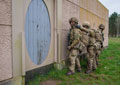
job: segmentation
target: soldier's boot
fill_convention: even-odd
[[[89,64],[87,67],[87,69],[85,73],[88,74],[92,72],[92,68]]]
[[[76,72],[68,71],[70,72],[67,72],[66,76],[67,74],[67,76],[72,75]]]
[[[93,66],[92,70],[95,71],[97,67],[95,67]]]
[[[93,70],[88,70],[87,69],[86,74],[90,74],[92,71]]]
[[[81,68],[79,68],[78,67],[77,72],[81,72]]]

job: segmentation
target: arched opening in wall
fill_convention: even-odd
[[[28,8],[26,16],[25,25],[25,34],[26,46],[28,54],[31,60],[34,64],[39,65],[45,60],[48,55],[50,45],[51,37],[51,30],[50,19],[48,11],[46,6],[43,0],[32,0]]]

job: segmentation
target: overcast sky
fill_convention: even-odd
[[[108,10],[109,8],[109,15],[110,15],[114,12],[118,12],[116,13],[120,14],[120,0],[99,0]]]

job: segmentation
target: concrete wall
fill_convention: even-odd
[[[62,25],[62,58],[64,59],[67,55],[66,49],[67,47],[67,37],[69,30],[70,26],[68,21],[71,17],[75,17],[78,18],[80,26],[84,21],[89,21],[91,25],[92,28],[97,29],[100,24],[104,24],[106,28],[105,27],[104,34],[105,39],[104,44],[104,46],[108,46],[108,10],[97,0],[62,0],[63,2],[62,10],[63,8],[62,15],[63,13],[62,18],[63,16],[62,20],[63,18]]]
[[[12,16],[12,12],[11,7],[12,9],[11,4],[11,0],[0,0],[0,81],[11,78],[12,76],[12,51],[11,53],[12,47],[11,49],[12,45],[11,47],[12,43],[11,45],[12,40],[11,35],[12,35],[11,31],[12,25],[12,20],[11,22],[12,17],[10,16]]]

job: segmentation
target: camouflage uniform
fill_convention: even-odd
[[[81,54],[84,58],[87,54],[87,49],[89,42],[89,33],[85,31],[80,30],[82,31],[82,36],[81,41],[83,44],[82,53]],[[86,29],[85,27],[84,29]]]
[[[80,71],[81,69],[80,62],[78,57],[79,53],[79,49],[81,45],[80,40],[81,36],[81,32],[80,29],[79,29],[74,26],[72,26],[70,33],[70,46],[68,46],[69,50],[70,50],[69,57],[70,62],[69,69],[71,71],[66,74],[69,75],[70,75],[74,73],[75,71],[75,63],[77,63],[77,66]],[[69,22],[71,23],[71,20],[75,18],[71,18]],[[75,20],[73,20],[75,23],[76,17]]]
[[[102,35],[104,35],[102,31],[104,30],[104,25],[101,24],[99,27],[99,28],[96,32],[96,37],[95,35],[96,43],[95,42],[96,50],[96,55],[95,57],[96,61],[97,66],[98,64],[98,59],[102,50],[103,46],[104,36]]]
[[[95,41],[96,43],[95,36],[95,30],[93,29],[90,30],[89,39],[90,37],[88,48],[88,57],[87,55],[88,61],[88,68],[86,69],[88,69],[86,73],[90,73],[93,69],[96,69],[96,65],[95,56]]]
[[[87,63],[87,69],[86,73],[88,73],[92,72],[93,69],[96,68],[96,64],[94,63],[97,63],[93,61],[95,61],[95,51],[94,53],[95,49],[95,45],[94,47],[95,41],[95,30],[90,28],[90,26],[89,22],[84,22],[83,25],[84,28],[80,29],[86,32],[88,32],[89,37],[88,41],[90,42],[86,44],[88,44],[87,47],[87,53],[88,51],[86,58],[87,56],[87,61],[88,65]]]
[[[81,36],[82,35],[81,39],[80,43],[81,41],[81,45],[79,49],[81,49],[83,50],[80,50],[79,57],[77,59],[79,58],[79,60],[85,60],[85,59],[87,55],[87,48],[89,41],[89,39],[88,32],[86,32],[82,30],[80,31],[82,31],[82,32]],[[83,28],[80,27],[81,30]],[[84,29],[86,29],[85,27]],[[77,64],[77,61],[76,62]]]
[[[71,63],[69,67],[70,71],[75,72],[74,68],[75,70],[75,61],[77,61],[77,65],[79,69],[81,69],[80,64],[80,62],[78,58],[79,53],[80,41],[79,43],[81,35],[80,34],[81,31],[80,30],[76,28],[72,28],[71,33],[71,37],[70,35],[71,40],[70,38],[71,42],[72,42],[70,46],[71,48],[69,56],[70,62]]]

